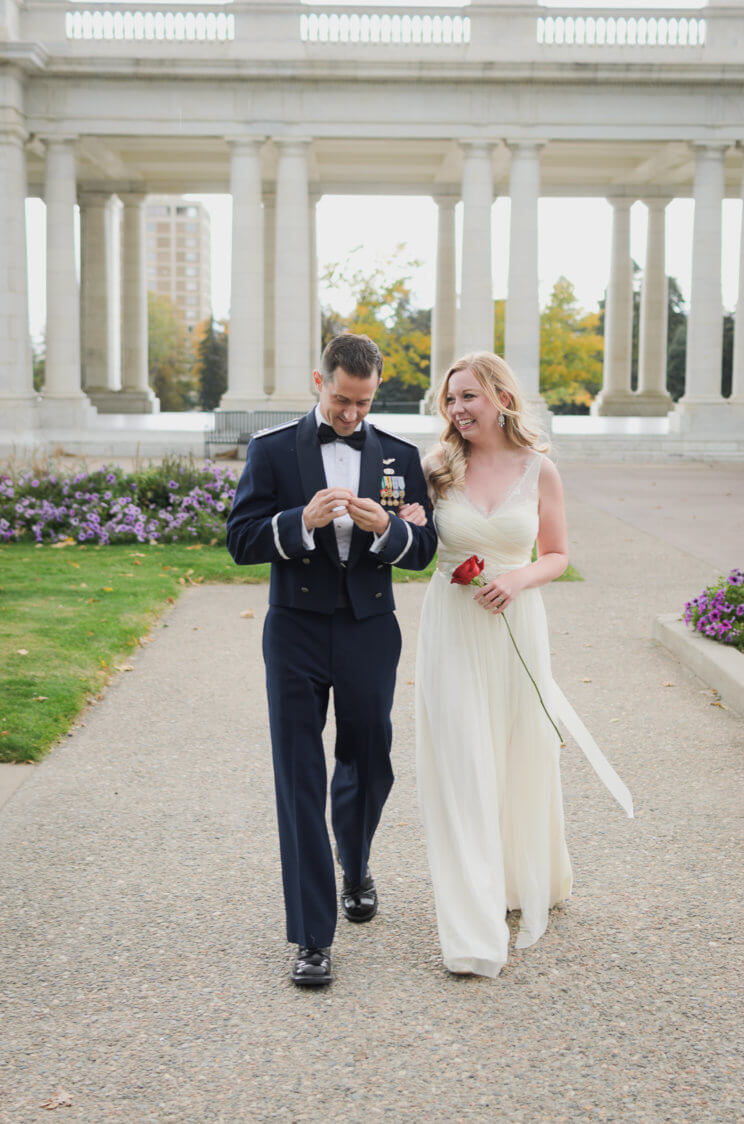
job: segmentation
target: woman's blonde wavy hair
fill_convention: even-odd
[[[443,497],[450,489],[461,487],[464,480],[469,452],[469,444],[461,435],[448,416],[446,404],[450,378],[454,373],[470,370],[482,387],[488,399],[504,417],[504,434],[516,446],[535,449],[546,453],[549,446],[541,441],[539,433],[528,418],[519,386],[514,374],[504,359],[495,354],[486,351],[468,354],[457,360],[447,372],[440,387],[437,402],[439,412],[446,424],[438,445],[427,458],[429,487],[435,497]],[[508,396],[509,404],[505,406],[500,399],[501,394]]]

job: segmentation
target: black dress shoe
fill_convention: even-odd
[[[299,986],[321,986],[331,982],[332,978],[330,952],[330,948],[307,948],[299,945],[298,954],[291,975],[292,982]]]
[[[341,906],[345,917],[352,922],[365,922],[371,920],[376,914],[378,907],[378,899],[374,881],[368,868],[361,883],[354,887],[344,874],[341,896]]]

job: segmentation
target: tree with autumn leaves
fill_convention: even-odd
[[[587,409],[602,386],[603,351],[604,343],[600,330],[600,316],[598,312],[588,313],[579,307],[573,284],[564,277],[560,277],[555,283],[549,300],[540,317],[540,389],[549,409],[558,412],[573,412],[576,407]]]
[[[385,358],[385,378],[376,398],[377,405],[382,407],[399,402],[418,402],[427,391],[430,379],[431,312],[414,308],[411,301],[410,276],[419,263],[403,259],[401,246],[391,260],[369,271],[334,264],[327,268],[323,281],[330,287],[343,287],[351,292],[355,303],[351,314],[344,316],[329,308],[323,309],[323,344],[343,330],[366,334],[378,344]],[[599,313],[586,313],[579,307],[572,284],[563,276],[556,283],[548,303],[541,315],[541,355],[540,388],[550,409],[565,412],[587,409],[602,383],[602,361],[603,347]],[[494,350],[503,355],[505,301],[494,301]]]
[[[366,334],[379,346],[384,358],[384,380],[374,399],[378,408],[404,402],[418,402],[425,394],[430,384],[431,311],[413,308],[410,285],[411,273],[419,266],[418,262],[401,260],[402,246],[391,259],[369,271],[351,268],[349,263],[328,265],[322,279],[328,287],[341,287],[350,291],[355,303],[351,313],[345,317],[329,307],[322,310],[322,346],[342,331]]]

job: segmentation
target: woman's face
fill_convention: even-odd
[[[499,416],[500,412],[487,396],[482,386],[470,369],[456,372],[450,377],[447,390],[446,409],[448,417],[465,440],[480,443],[499,436],[502,432],[499,426]]]

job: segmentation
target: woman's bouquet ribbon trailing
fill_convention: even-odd
[[[633,818],[633,801],[629,790],[610,764],[589,732],[555,681],[551,684],[556,716],[576,742],[599,778],[626,813],[629,818]],[[485,565],[484,560],[473,555],[455,568],[450,579],[452,584],[483,586],[488,584],[481,574]],[[524,660],[514,637],[506,614],[502,610],[501,614],[516,654],[534,687],[544,712],[556,732],[562,749],[566,742],[546,706],[539,688]]]

